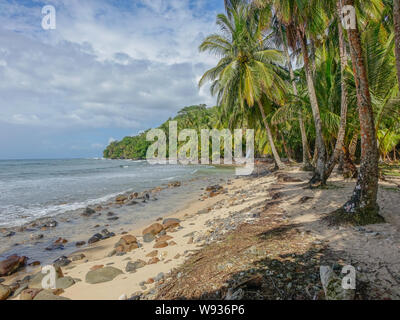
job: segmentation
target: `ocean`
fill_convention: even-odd
[[[91,235],[104,228],[114,232],[118,232],[174,212],[201,196],[204,186],[232,179],[234,169],[200,165],[151,165],[143,161],[96,159],[65,159],[63,160],[0,160],[0,229],[4,229],[0,236],[0,258],[15,253],[42,260],[54,258],[59,253],[46,252],[45,248],[60,236],[70,240],[65,253],[75,250],[74,241],[87,240]],[[175,181],[183,182],[181,188],[168,188],[158,194],[156,200],[133,207],[122,207],[114,206],[110,209],[120,218],[116,221],[110,222],[105,211],[101,216],[91,219],[82,218],[81,214],[86,207],[101,204],[105,205],[118,195],[130,192],[140,192],[168,184]],[[58,223],[57,228],[44,231],[30,226],[32,222],[47,218],[55,219]],[[44,234],[44,239],[38,243],[29,241],[31,235]],[[12,236],[3,237],[5,229],[14,231]],[[19,232],[18,226],[29,226]]]

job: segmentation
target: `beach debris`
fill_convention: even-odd
[[[4,285],[0,284],[0,301],[5,300],[9,297],[12,291],[11,290],[9,287]]]
[[[305,196],[303,197],[299,200],[300,205],[301,204],[305,204],[304,203],[308,202],[308,201],[313,199],[313,197]]]
[[[86,274],[85,281],[90,284],[94,284],[108,282],[113,280],[113,279],[119,275],[123,274],[123,272],[119,269],[112,267],[108,266],[100,269],[90,271]]]
[[[323,288],[325,294],[326,300],[353,300],[355,296],[355,290],[349,289],[344,289],[342,285],[342,279],[337,276],[332,268],[328,266],[320,266],[320,275],[321,281]]]
[[[24,256],[21,257],[17,255],[13,255],[8,257],[4,260],[0,262],[0,276],[6,276],[10,275],[15,272],[22,267],[26,265],[28,258]]]

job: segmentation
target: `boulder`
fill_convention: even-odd
[[[56,280],[56,288],[59,289],[66,289],[70,287],[75,284],[75,282],[73,278],[68,276],[67,277],[63,277]]]
[[[156,243],[157,242],[167,241],[173,239],[173,237],[168,235],[163,235],[165,236],[162,236],[156,239]]]
[[[73,261],[69,260],[66,256],[62,256],[60,257],[53,262],[53,265],[57,267],[64,267],[70,264]]]
[[[153,241],[155,238],[155,236],[151,233],[147,233],[143,235],[143,240],[145,243],[149,243]]]
[[[130,252],[135,249],[139,248],[139,244],[137,242],[137,238],[132,235],[127,235],[129,234],[122,236],[119,241],[115,244],[115,247],[116,253],[125,253]]]
[[[75,246],[78,247],[80,247],[86,244],[86,242],[84,241],[80,241],[76,242]]]
[[[115,199],[118,204],[123,204],[127,199],[128,201],[128,197],[123,195],[116,197],[116,199]]]
[[[146,228],[142,231],[142,235],[144,235],[150,233],[154,235],[156,235],[162,231],[163,230],[163,226],[162,225],[158,223],[155,223],[150,226]]]
[[[43,289],[42,284],[42,282],[43,278],[49,273],[45,274],[41,273],[43,272],[38,272],[29,280],[28,284],[28,288],[31,289]],[[58,266],[54,266],[56,271],[56,282],[57,280],[58,279],[64,277],[63,273],[60,267]]]
[[[137,269],[142,268],[145,266],[146,266],[146,262],[142,260],[138,260],[134,262],[128,262],[126,266],[126,272],[135,272]]]
[[[57,243],[54,243],[49,246],[45,248],[45,250],[50,251],[58,250],[62,250],[64,249],[64,245],[60,243],[56,244]]]
[[[5,300],[9,297],[12,291],[9,287],[4,285],[0,284],[0,301]]]
[[[163,248],[168,246],[168,243],[165,241],[158,241],[160,242],[156,242],[156,244],[152,247],[156,249],[160,248]]]
[[[151,265],[149,264],[155,264],[159,262],[160,260],[156,257],[154,257],[150,259],[147,264]]]
[[[94,284],[112,281],[114,278],[123,273],[122,271],[116,268],[112,267],[105,267],[100,269],[89,271],[86,275],[85,281],[90,284]]]
[[[46,301],[53,300],[70,300],[70,299],[56,295],[50,290],[41,290],[35,297],[33,300],[48,300]]]
[[[92,244],[97,242],[103,239],[103,236],[100,234],[98,233],[94,235],[88,240],[88,244]]]
[[[26,289],[22,291],[20,295],[20,300],[33,300],[36,296],[42,289]]]
[[[151,252],[146,255],[146,257],[156,257],[158,254],[158,250],[155,250]]]
[[[10,275],[15,272],[20,268],[26,265],[26,263],[28,258],[23,256],[22,257],[15,255],[11,255],[13,256],[6,257],[8,258],[0,262],[0,276],[6,276]]]
[[[70,260],[73,261],[78,261],[83,260],[86,256],[82,253],[78,254],[76,254],[69,257]]]
[[[92,215],[96,213],[96,211],[95,210],[88,207],[87,207],[83,213],[80,215],[84,216],[89,217]]]
[[[168,218],[170,219],[165,219],[163,222],[163,226],[164,230],[166,230],[180,226],[180,220],[178,219],[172,218]]]

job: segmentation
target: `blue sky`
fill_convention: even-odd
[[[207,88],[198,89],[197,81],[205,71],[216,63],[216,58],[198,51],[198,46],[205,36],[217,31],[215,20],[216,14],[223,11],[223,0],[50,0],[46,1],[26,0],[0,0],[0,159],[87,157],[98,157],[109,142],[161,124],[184,106],[201,103],[214,105],[214,98],[210,96]],[[41,8],[46,5],[53,5],[56,9],[56,30],[43,30],[41,26],[42,17]]]

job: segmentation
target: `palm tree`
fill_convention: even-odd
[[[273,5],[277,15],[288,30],[289,40],[293,48],[299,44],[303,58],[304,68],[306,75],[308,93],[312,110],[316,134],[316,147],[318,154],[314,175],[310,181],[310,186],[317,186],[324,183],[326,159],[326,153],[325,142],[323,137],[319,103],[318,101],[313,78],[313,68],[309,53],[307,33],[310,32],[317,33],[322,31],[322,18],[321,14],[322,10],[319,1],[307,0],[299,0],[295,1],[289,0],[269,0]]]
[[[234,8],[228,10],[228,16],[220,13],[217,17],[217,23],[221,29],[222,33],[208,36],[199,47],[200,51],[208,51],[221,57],[217,66],[207,71],[200,80],[199,86],[203,86],[208,81],[212,81],[211,92],[218,95],[218,104],[225,108],[237,107],[243,110],[247,107],[252,108],[255,104],[259,109],[276,165],[280,168],[285,167],[278,154],[268,122],[263,103],[265,99],[278,100],[282,98],[285,89],[285,85],[279,74],[279,63],[283,60],[282,55],[279,51],[268,48],[263,40],[263,35],[259,26],[259,16],[248,6],[238,5]]]
[[[400,90],[400,0],[393,0],[393,16],[394,24],[395,44],[396,63],[397,71],[397,75],[399,88]]]
[[[347,88],[345,76],[345,71],[348,65],[347,52],[341,19],[342,13],[342,0],[337,0],[336,6],[337,12],[337,25],[338,29],[339,49],[340,54],[341,76],[341,115],[339,131],[338,131],[336,143],[333,153],[326,167],[324,178],[324,184],[328,180],[334,168],[338,162],[343,149],[343,147],[346,131],[347,121],[348,105],[348,101]]]
[[[351,198],[344,206],[344,210],[349,213],[361,212],[373,215],[379,213],[379,207],[377,203],[378,181],[378,165],[379,157],[377,145],[377,139],[372,105],[365,62],[359,30],[357,22],[356,28],[347,30],[349,40],[351,57],[353,65],[358,104],[361,136],[361,145],[362,149],[360,169],[355,189]],[[355,7],[354,0],[346,0],[344,4]]]

